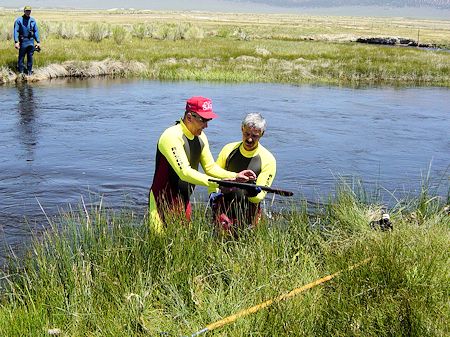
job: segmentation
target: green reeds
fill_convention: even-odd
[[[286,211],[263,221],[255,230],[241,230],[238,241],[215,237],[210,224],[210,216],[201,204],[195,208],[193,223],[187,224],[176,217],[170,218],[164,236],[150,232],[146,219],[129,212],[119,213],[97,207],[87,210],[84,206],[63,216],[42,236],[38,237],[25,258],[14,262],[1,273],[0,322],[0,336],[46,335],[50,329],[60,329],[61,335],[130,336],[158,335],[164,331],[173,336],[188,335],[213,322],[370,257],[372,261],[368,264],[338,277],[295,298],[277,304],[222,328],[219,335],[238,336],[260,335],[269,336],[390,336],[394,335],[423,336],[443,336],[448,334],[449,306],[449,216],[442,209],[443,203],[437,198],[428,198],[428,204],[434,209],[418,222],[409,216],[418,209],[402,207],[391,211],[394,232],[373,231],[370,227],[372,206],[358,200],[352,192],[344,189],[322,209],[308,215],[304,206],[287,205]]]

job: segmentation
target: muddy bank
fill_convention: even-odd
[[[8,68],[4,67],[0,68],[0,84],[14,82],[32,82],[51,79],[68,77],[85,78],[110,75],[115,76],[125,76],[131,74],[140,74],[147,71],[147,66],[141,62],[133,61],[128,61],[124,62],[108,59],[101,61],[67,61],[61,64],[51,64],[45,67],[37,68],[33,74],[29,76],[19,74]]]

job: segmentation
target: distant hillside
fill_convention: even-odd
[[[378,6],[401,7],[428,7],[444,9],[450,9],[450,0],[236,0],[240,2],[248,2],[261,3],[275,6],[288,7],[329,7],[352,6]]]

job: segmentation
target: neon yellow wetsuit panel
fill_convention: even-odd
[[[189,198],[196,185],[201,185],[214,188],[217,184],[207,181],[212,177],[221,179],[228,178],[235,178],[238,174],[223,169],[216,164],[210,151],[209,144],[206,135],[202,132],[200,136],[194,136],[187,128],[182,120],[175,125],[165,130],[158,141],[153,182],[150,190],[149,203],[150,219],[154,228],[161,230],[164,219],[164,213],[166,206],[170,210],[177,210],[185,212],[187,219],[190,219],[190,207]],[[198,169],[199,163],[206,174],[199,172]]]
[[[227,170],[238,172],[247,169],[253,170],[257,176],[256,184],[270,187],[275,177],[276,171],[276,161],[274,157],[264,146],[259,143],[257,148],[251,151],[245,150],[241,142],[234,142],[225,145],[219,154],[216,163],[221,167]],[[259,203],[266,197],[266,192],[262,191],[254,197],[246,197],[242,190],[235,190],[233,191],[224,193],[224,199],[225,205],[237,204],[240,208],[240,212],[244,212],[248,214],[247,221],[249,224],[253,222],[253,216],[259,212]],[[232,213],[230,216],[235,217]]]

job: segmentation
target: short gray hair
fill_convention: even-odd
[[[260,113],[252,112],[253,113],[248,113],[245,117],[242,122],[242,127],[246,127],[244,126],[261,130],[262,133],[264,133],[266,129],[266,121]]]

